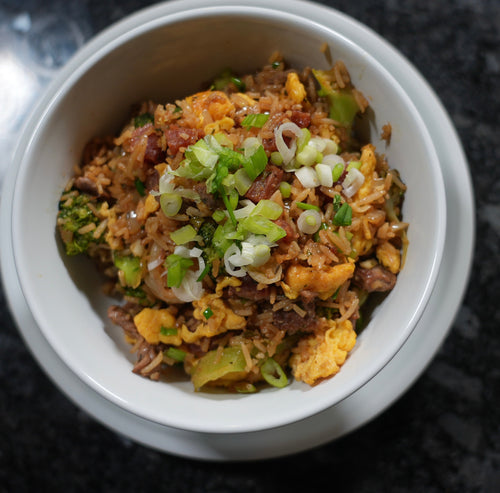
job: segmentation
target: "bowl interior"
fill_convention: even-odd
[[[85,382],[103,395],[132,413],[169,426],[196,431],[220,433],[252,431],[283,425],[316,413],[348,396],[375,375],[395,354],[412,331],[432,291],[443,249],[445,224],[444,189],[436,155],[424,125],[412,103],[388,72],[349,40],[314,22],[270,9],[226,7],[201,9],[153,19],[142,25],[133,16],[102,36],[96,38],[68,64],[50,87],[45,106],[36,113],[39,122],[20,161],[13,208],[13,242],[16,266],[23,291],[32,312],[46,338],[66,364]],[[366,121],[371,140],[388,159],[391,167],[397,168],[408,187],[404,207],[404,220],[410,222],[408,257],[395,288],[376,310],[368,326],[359,336],[357,344],[338,376],[311,388],[297,381],[282,390],[269,389],[253,395],[194,393],[190,382],[180,379],[167,384],[152,382],[132,374],[132,359],[120,328],[112,326],[105,315],[110,301],[100,291],[101,278],[85,258],[66,258],[54,228],[60,194],[81,154],[84,144],[93,136],[117,132],[125,120],[131,104],[149,99],[159,102],[168,102],[199,90],[227,66],[238,72],[254,71],[264,65],[274,51],[279,50],[291,66],[329,68],[320,47],[327,42],[334,59],[343,59],[355,84],[369,100],[373,110]],[[388,147],[380,138],[382,124],[392,124],[392,139]]]

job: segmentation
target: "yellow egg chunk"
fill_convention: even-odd
[[[182,340],[179,333],[168,335],[162,334],[162,328],[167,330],[176,328],[176,321],[174,316],[166,309],[159,309],[145,308],[134,317],[134,322],[138,331],[148,343],[153,344],[163,343],[177,346],[181,344]]]
[[[197,341],[203,337],[211,337],[232,330],[238,330],[243,329],[246,325],[246,321],[245,317],[235,314],[216,294],[207,294],[200,299],[193,302],[194,311],[193,316],[198,320],[202,321],[192,333],[187,327],[183,326],[181,335],[183,340],[188,343],[192,343]],[[207,320],[204,313],[207,308],[211,308],[212,313]]]
[[[305,99],[306,95],[306,91],[302,83],[301,83],[297,74],[293,72],[288,74],[286,82],[285,89],[289,97],[296,103],[301,103]]]
[[[367,196],[371,193],[373,189],[373,185],[374,173],[376,166],[376,160],[375,147],[371,144],[363,146],[360,159],[361,163],[360,172],[364,175],[365,179],[363,185],[359,189],[355,195],[353,200],[358,200],[363,198]]]
[[[290,360],[293,375],[297,380],[302,381],[310,385],[314,385],[320,381],[336,374],[345,361],[349,351],[354,347],[356,340],[356,334],[350,321],[346,320],[338,324],[334,320],[328,321],[330,327],[323,333],[313,335],[299,343],[298,347],[293,350],[293,354]]]
[[[319,293],[320,299],[325,299],[333,295],[338,288],[346,281],[353,276],[355,265],[351,262],[332,266],[326,266],[321,270],[317,270],[309,266],[293,265],[288,268],[285,277],[285,282],[290,289],[284,292],[288,298],[295,299],[301,291],[306,290]]]
[[[401,263],[401,256],[400,251],[389,242],[385,241],[377,246],[376,251],[376,255],[381,264],[388,269],[394,274],[396,274],[399,272]]]

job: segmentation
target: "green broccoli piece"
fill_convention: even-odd
[[[87,204],[93,199],[88,195],[80,192],[80,194],[59,203],[58,224],[60,234],[65,246],[66,254],[72,256],[87,252],[90,245],[98,243],[102,241],[103,235],[96,239],[93,234],[95,227],[86,231],[81,229],[94,224],[96,228],[101,221]]]

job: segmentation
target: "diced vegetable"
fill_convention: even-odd
[[[352,219],[352,209],[349,204],[343,203],[336,213],[333,219],[334,224],[338,226],[347,226],[351,225]]]
[[[178,362],[183,362],[186,356],[186,352],[178,348],[170,346],[164,353],[166,356]]]
[[[113,260],[116,267],[123,272],[125,284],[130,287],[135,288],[139,286],[141,279],[141,261],[139,257],[131,256],[123,256],[115,255]]]
[[[188,270],[195,263],[190,258],[186,258],[181,256],[177,254],[171,254],[166,258],[165,265],[167,269],[167,285],[169,288],[176,287],[180,287],[181,284]]]
[[[321,225],[321,214],[316,210],[305,210],[299,217],[297,221],[297,225],[300,231],[306,234],[313,234],[317,232]]]
[[[243,120],[241,124],[244,127],[249,127],[262,128],[269,118],[269,114],[262,113],[260,114],[251,114],[246,116]]]
[[[192,381],[196,391],[208,383],[224,378],[229,378],[235,374],[244,373],[246,366],[246,360],[240,347],[225,347],[221,354],[216,350],[210,351],[199,360],[192,373]]]
[[[272,358],[268,358],[261,366],[261,374],[265,381],[271,385],[278,388],[282,388],[288,385],[288,379],[285,373],[279,364]]]
[[[154,117],[151,113],[147,112],[139,115],[134,118],[134,127],[137,128],[142,127],[149,123],[154,123]]]

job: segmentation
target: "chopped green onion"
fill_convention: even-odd
[[[222,221],[226,218],[224,211],[218,209],[212,214],[212,218],[218,223]]]
[[[291,193],[291,187],[290,183],[286,182],[282,181],[284,182],[281,182],[279,188],[282,195],[285,199],[290,197]]]
[[[178,334],[178,329],[176,328],[169,328],[162,326],[160,329],[160,334],[164,336],[174,336]]]
[[[253,182],[244,168],[241,168],[235,172],[234,177],[234,185],[240,196],[244,196],[249,189]]]
[[[342,200],[340,194],[336,194],[333,199],[333,206],[334,212],[337,212],[340,208],[342,204]]]
[[[136,189],[140,196],[142,196],[142,197],[146,195],[146,191],[144,183],[138,178],[136,178],[134,182],[135,186]]]
[[[296,202],[297,207],[304,210],[315,210],[319,212],[320,210],[320,208],[318,206],[301,202]]]
[[[235,226],[237,225],[237,221],[234,215],[234,210],[232,206],[231,202],[229,198],[226,194],[222,194],[222,198],[225,205],[230,218],[233,225]]]
[[[264,170],[268,162],[267,154],[261,144],[254,153],[250,157],[249,161],[247,160],[243,161],[243,166],[251,180],[254,181]]]
[[[239,78],[234,76],[230,78],[231,82],[236,86],[239,91],[245,91],[246,87],[245,83]]]
[[[273,243],[286,236],[286,233],[284,229],[280,227],[270,220],[264,217],[256,215],[252,215],[240,221],[240,226],[241,230],[259,235],[265,235],[269,242]]]
[[[288,383],[288,379],[285,373],[279,364],[272,358],[268,358],[261,366],[261,372],[262,376],[267,383],[275,387],[281,388],[285,387]]]
[[[278,61],[274,61],[273,63],[272,61],[271,67],[274,69],[276,69],[280,67],[280,63],[282,63]]]
[[[134,118],[134,127],[137,128],[142,127],[149,123],[153,123],[154,121],[154,117],[151,113],[147,112],[139,115]]]
[[[208,273],[210,271],[211,265],[210,263],[207,263],[199,276],[196,281],[200,283],[203,279]]]
[[[241,123],[242,127],[249,127],[262,128],[269,118],[269,114],[261,113],[259,114],[250,114],[245,117]]]
[[[260,215],[268,219],[274,220],[278,219],[281,215],[283,211],[281,206],[275,202],[267,199],[262,199],[264,200],[260,200],[250,214],[250,216]]]
[[[270,158],[271,162],[275,165],[280,166],[283,162],[283,156],[277,151],[275,151],[271,153]]]
[[[140,283],[141,279],[141,263],[140,258],[132,255],[126,256],[120,256],[116,255],[113,260],[114,264],[117,268],[123,272],[123,279],[126,285],[133,288],[137,287]]]
[[[353,168],[355,168],[359,170],[361,166],[361,161],[350,161],[347,167],[347,169],[348,171]]]
[[[297,140],[297,153],[300,153],[310,141],[311,137],[310,131],[306,128],[301,128],[301,135]]]
[[[302,212],[297,221],[297,225],[300,231],[306,234],[312,234],[316,233],[319,229],[321,225],[321,215],[318,211],[314,210],[307,210]]]
[[[171,217],[176,215],[179,211],[182,205],[182,199],[180,195],[173,193],[164,193],[160,195],[160,205],[163,212],[167,217]]]
[[[269,260],[270,256],[270,246],[263,244],[258,244],[253,249],[253,260],[251,265],[255,267],[259,267],[265,264]]]
[[[208,320],[209,318],[213,316],[214,313],[210,307],[207,307],[203,312],[204,317]]]
[[[333,219],[334,224],[338,226],[347,226],[351,225],[352,221],[352,209],[348,203],[344,203],[338,210]]]
[[[171,236],[172,241],[178,245],[182,245],[189,242],[194,240],[197,235],[197,231],[189,224],[182,227],[170,233],[170,238]]]
[[[178,362],[183,362],[186,356],[186,352],[180,349],[173,347],[169,347],[164,353],[166,356]]]
[[[186,274],[189,269],[193,264],[193,260],[181,256],[176,254],[171,254],[166,258],[165,265],[167,269],[167,285],[169,288],[176,287],[180,287],[181,284]]]
[[[319,153],[319,157],[322,158],[322,154],[317,151],[313,146],[305,145],[303,149],[296,154],[296,160],[298,164],[305,166],[311,166],[315,164]]]
[[[332,174],[333,182],[337,182],[340,178],[341,177],[343,172],[344,172],[344,165],[341,163],[336,163],[332,170]]]

